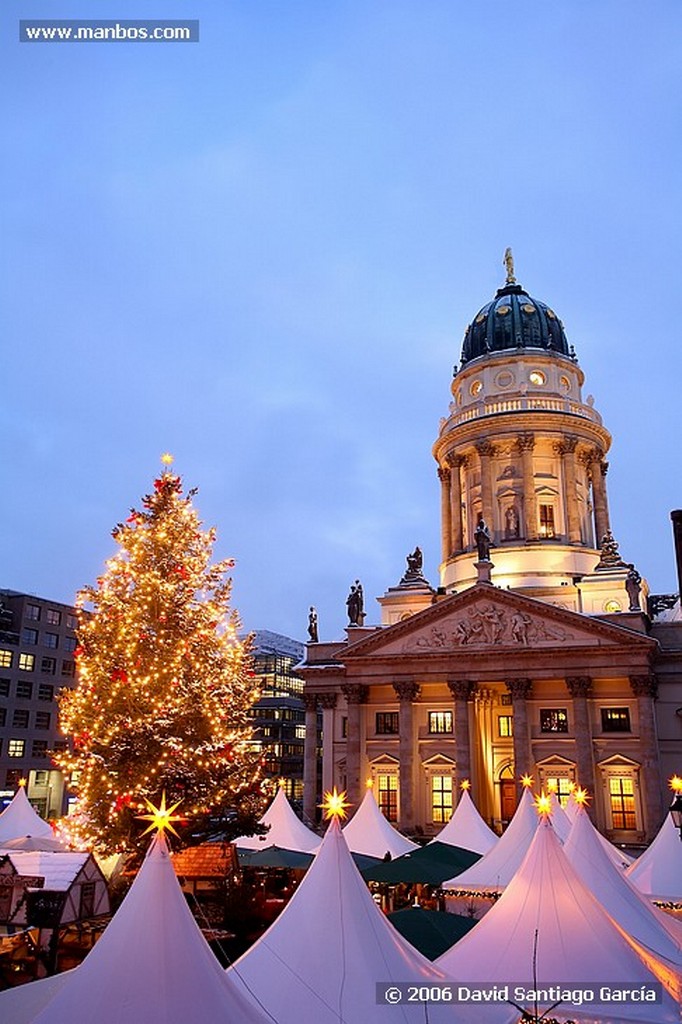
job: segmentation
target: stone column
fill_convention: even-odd
[[[463,456],[455,456],[450,459],[451,471],[451,484],[450,491],[451,495],[452,553],[456,554],[464,550],[462,515],[462,491],[460,471],[467,463],[467,458]]]
[[[420,695],[420,686],[410,679],[393,682],[393,687],[399,702],[399,725],[400,791],[399,795],[400,821],[400,829],[410,831],[414,826],[414,750],[413,705]]]
[[[327,693],[319,695],[319,703],[323,711],[323,742],[322,765],[322,793],[331,791],[334,784],[333,770],[334,728],[334,711],[337,701],[337,693]]]
[[[468,703],[472,698],[476,689],[476,684],[469,680],[453,680],[447,682],[454,701],[454,728],[456,771],[456,782],[458,795],[461,782],[465,779],[471,780],[472,772],[472,766]]]
[[[578,780],[581,787],[586,788],[593,799],[587,807],[591,817],[594,813],[595,777],[594,764],[594,757],[588,700],[592,692],[592,680],[589,676],[566,677],[566,684],[572,699]]]
[[[441,484],[441,559],[444,563],[451,555],[453,550],[452,531],[451,494],[451,473],[450,469],[439,467],[438,474]]]
[[[361,706],[367,701],[367,685],[355,683],[350,683],[341,685],[341,690],[347,701],[348,713],[347,723],[346,756],[347,798],[356,810],[362,798],[364,787],[361,781],[361,735],[362,717]]]
[[[303,693],[303,699],[305,710],[305,728],[304,751],[303,780],[303,812],[306,819],[312,822],[316,821],[317,801],[317,705],[318,695],[314,693]]]
[[[597,549],[601,546],[602,539],[610,528],[605,481],[608,464],[604,461],[602,452],[595,448],[589,454],[589,470],[592,487],[594,518],[596,536],[595,540]]]
[[[580,543],[582,539],[577,497],[575,454],[578,438],[568,434],[561,442],[555,445],[555,452],[561,456],[563,473],[566,514],[566,523],[567,535],[569,543]]]
[[[492,457],[495,453],[495,447],[489,440],[476,443],[475,447],[480,459],[481,471],[481,492],[482,516],[492,535],[495,527],[493,509]]]
[[[523,788],[520,781],[522,774],[533,774],[534,762],[530,743],[527,699],[532,695],[532,680],[525,678],[506,680],[505,684],[512,698],[513,720],[514,771],[517,788],[517,796],[520,800]]]
[[[662,784],[654,703],[657,696],[657,679],[651,674],[638,676],[630,676],[630,686],[637,699],[639,724],[642,790],[642,802],[645,818],[644,824],[647,842],[654,837],[664,818],[665,812],[662,797]]]
[[[535,445],[535,435],[531,432],[526,432],[518,435],[516,444],[521,453],[522,459],[523,493],[524,535],[526,540],[532,540],[537,539],[537,519],[533,459],[533,452]]]

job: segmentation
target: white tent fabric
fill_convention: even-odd
[[[599,842],[598,835],[584,809],[579,809],[569,838],[563,851],[582,881],[624,931],[638,942],[679,969],[682,968],[682,924],[653,906],[628,880],[612,862]]]
[[[29,802],[24,787],[20,786],[10,803],[0,815],[0,845],[5,841],[29,836],[55,839],[54,832],[48,823],[38,815]]]
[[[390,853],[392,859],[419,848],[417,844],[406,838],[389,823],[379,808],[372,790],[368,789],[363,800],[351,820],[343,829],[344,836],[351,852],[381,858]]]
[[[654,899],[682,902],[682,842],[670,815],[666,815],[665,821],[650,846],[626,871],[626,876],[641,892]]]
[[[68,847],[55,838],[44,837],[27,835],[19,838],[6,840],[0,844],[0,853],[8,853],[12,851],[35,852],[59,852],[66,853],[71,852]]]
[[[443,883],[444,889],[490,892],[499,892],[509,883],[521,864],[534,836],[538,823],[538,818],[530,790],[526,788],[512,819],[507,828],[495,846],[474,865],[450,880]]]
[[[244,836],[232,841],[237,848],[252,850],[266,849],[271,846],[307,853],[314,853],[319,847],[321,841],[319,836],[305,826],[292,809],[283,788],[279,788],[276,796],[258,823],[269,827],[267,834],[262,836]]]
[[[130,1024],[138,1021],[147,1024],[183,1024],[195,1020],[212,1024],[264,1024],[268,1019],[248,995],[237,990],[221,968],[197,927],[178,884],[163,835],[159,835],[152,843],[146,859],[128,895],[100,940],[79,967],[65,975],[61,986],[35,1015],[26,1017],[18,1003],[24,989],[26,1005],[42,1001],[44,988],[34,993],[32,983],[10,993],[0,993],[0,1020],[12,1020],[13,1024],[93,1024]],[[11,1005],[14,1015],[10,1017],[4,1008]],[[5,1003],[6,994],[12,998]]]
[[[228,971],[228,976],[254,994],[278,1024],[300,1024],[305,1021],[317,1024],[434,1024],[489,1024],[514,1021],[519,1017],[508,1006],[467,1008],[439,1005],[400,1004],[389,1006],[376,1004],[376,984],[393,982],[423,985],[449,980],[403,938],[376,906],[353,861],[337,819],[332,820],[319,851],[293,898],[267,932]]]
[[[552,824],[557,835],[563,844],[566,842],[571,831],[572,821],[562,807],[556,792],[552,791],[549,794],[551,809]]]
[[[456,809],[450,820],[432,841],[457,846],[484,855],[496,845],[499,838],[488,826],[479,813],[468,791],[464,789],[461,793]]]
[[[574,793],[573,791],[570,792],[564,811],[572,824],[575,819],[575,817],[580,805],[575,799]]]
[[[533,841],[519,870],[499,900],[472,930],[435,962],[453,977],[466,978],[471,982],[514,983],[533,987],[535,959],[537,986],[592,984],[618,984],[630,987],[655,984],[658,980],[650,971],[623,933],[584,885],[569,862],[549,821],[543,820],[539,824]],[[654,1021],[658,1024],[679,1024],[679,1008],[669,992],[664,989],[662,1004],[644,1003],[593,1004],[581,1007],[583,1015],[605,1024]],[[570,1016],[569,1008],[561,1010]]]

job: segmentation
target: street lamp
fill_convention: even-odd
[[[676,791],[672,802],[669,809],[670,814],[674,825],[680,832],[680,838],[682,842],[682,791]]]

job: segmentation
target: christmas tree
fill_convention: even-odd
[[[147,808],[147,799],[158,805],[165,795],[169,805],[178,802],[194,834],[211,818],[235,818],[234,835],[255,820],[260,808],[260,758],[252,743],[250,709],[257,695],[247,641],[239,641],[239,617],[230,607],[232,559],[209,565],[216,531],[204,531],[192,502],[195,490],[183,496],[181,479],[170,470],[171,456],[164,456],[165,468],[139,510],[132,509],[129,518],[112,531],[119,550],[107,563],[105,574],[79,594],[78,603],[83,610],[77,639],[78,686],[60,697],[61,730],[72,738],[73,750],[54,755],[62,771],[76,774],[77,812],[65,825],[72,837],[103,853],[135,850],[142,828],[136,817]]]

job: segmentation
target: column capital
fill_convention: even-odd
[[[317,704],[319,697],[319,695],[315,693],[304,693],[302,696],[303,703],[306,711],[317,711]]]
[[[532,451],[535,446],[535,434],[531,432],[523,432],[516,437],[516,446],[519,451]]]
[[[658,683],[656,677],[652,674],[629,677],[630,686],[634,696],[639,697],[649,697],[655,700],[658,694]]]
[[[454,699],[467,701],[473,698],[476,691],[476,682],[469,680],[449,680],[447,684],[450,691]]]
[[[442,483],[449,482],[451,474],[450,468],[441,467],[439,466],[437,471],[439,479]]]
[[[412,680],[400,680],[392,684],[397,697],[401,702],[406,701],[412,703],[419,698],[421,690],[420,686]]]
[[[591,677],[587,676],[577,676],[575,677],[566,677],[565,681],[570,694],[572,698],[577,698],[582,697],[586,698],[590,696],[592,692],[593,683]]]
[[[527,700],[532,694],[532,680],[528,678],[515,678],[517,679],[505,680],[505,685],[511,695],[513,700]]]
[[[363,704],[367,702],[368,692],[368,688],[365,684],[353,683],[348,683],[341,686],[341,690],[348,704]]]
[[[320,707],[324,710],[330,710],[335,708],[337,703],[337,693],[323,693],[325,694],[320,694],[318,699]]]
[[[483,440],[475,443],[474,447],[479,455],[479,457],[493,457],[496,453],[496,447],[488,440]]]
[[[555,454],[562,456],[574,453],[578,443],[578,438],[574,435],[565,435],[561,440],[555,443],[553,447]]]
[[[463,466],[466,466],[468,461],[468,457],[451,451],[445,455],[445,461],[450,468],[454,469],[458,469]]]

